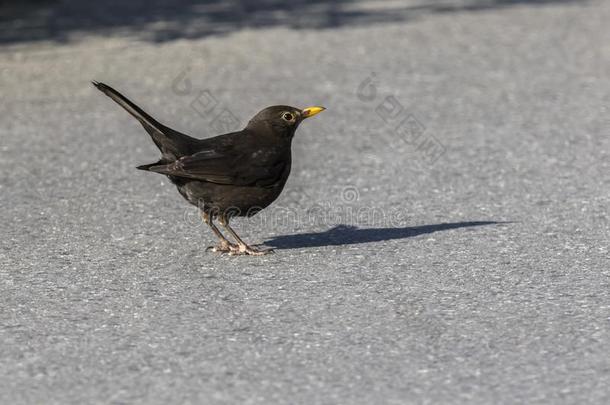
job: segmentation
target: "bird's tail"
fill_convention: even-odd
[[[152,139],[163,154],[164,160],[168,161],[172,161],[189,152],[193,143],[197,143],[195,139],[165,126],[157,121],[139,107],[113,88],[103,83],[92,81],[93,85],[121,106],[141,123]]]
[[[92,80],[92,84],[99,90],[105,94],[121,106],[141,123],[149,133],[153,130],[163,133],[166,129],[165,127],[153,118],[139,107],[113,88],[103,83]]]

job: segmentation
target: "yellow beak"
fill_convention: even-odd
[[[302,110],[301,114],[303,118],[308,118],[313,116],[325,110],[325,108],[324,107],[316,106],[311,106],[313,107],[308,107]]]

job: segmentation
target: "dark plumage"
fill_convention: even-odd
[[[302,120],[323,111],[324,107],[310,107],[303,110],[288,106],[272,106],[264,109],[254,116],[243,130],[205,139],[197,139],[169,128],[161,124],[117,91],[102,83],[92,82],[96,87],[124,108],[141,123],[163,155],[158,162],[139,166],[138,169],[164,174],[176,185],[181,195],[192,204],[200,208],[203,220],[209,225],[221,242],[212,250],[234,254],[249,254],[258,255],[268,253],[270,250],[259,250],[245,244],[229,225],[230,218],[234,216],[252,216],[272,203],[280,194],[290,173],[291,163],[291,142],[297,128]],[[214,224],[213,219],[218,220],[235,240],[236,244],[226,239]]]

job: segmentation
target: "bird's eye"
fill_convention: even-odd
[[[282,118],[287,121],[293,121],[294,117],[293,114],[289,113],[290,112],[285,112],[284,114],[283,112]]]

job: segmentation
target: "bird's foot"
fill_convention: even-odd
[[[257,248],[246,245],[239,245],[232,249],[229,255],[247,255],[260,256],[268,254],[274,253],[273,249],[268,248],[264,249]]]
[[[220,253],[230,253],[239,248],[236,244],[222,242],[217,245],[213,246],[208,246],[205,251],[210,251]]]

